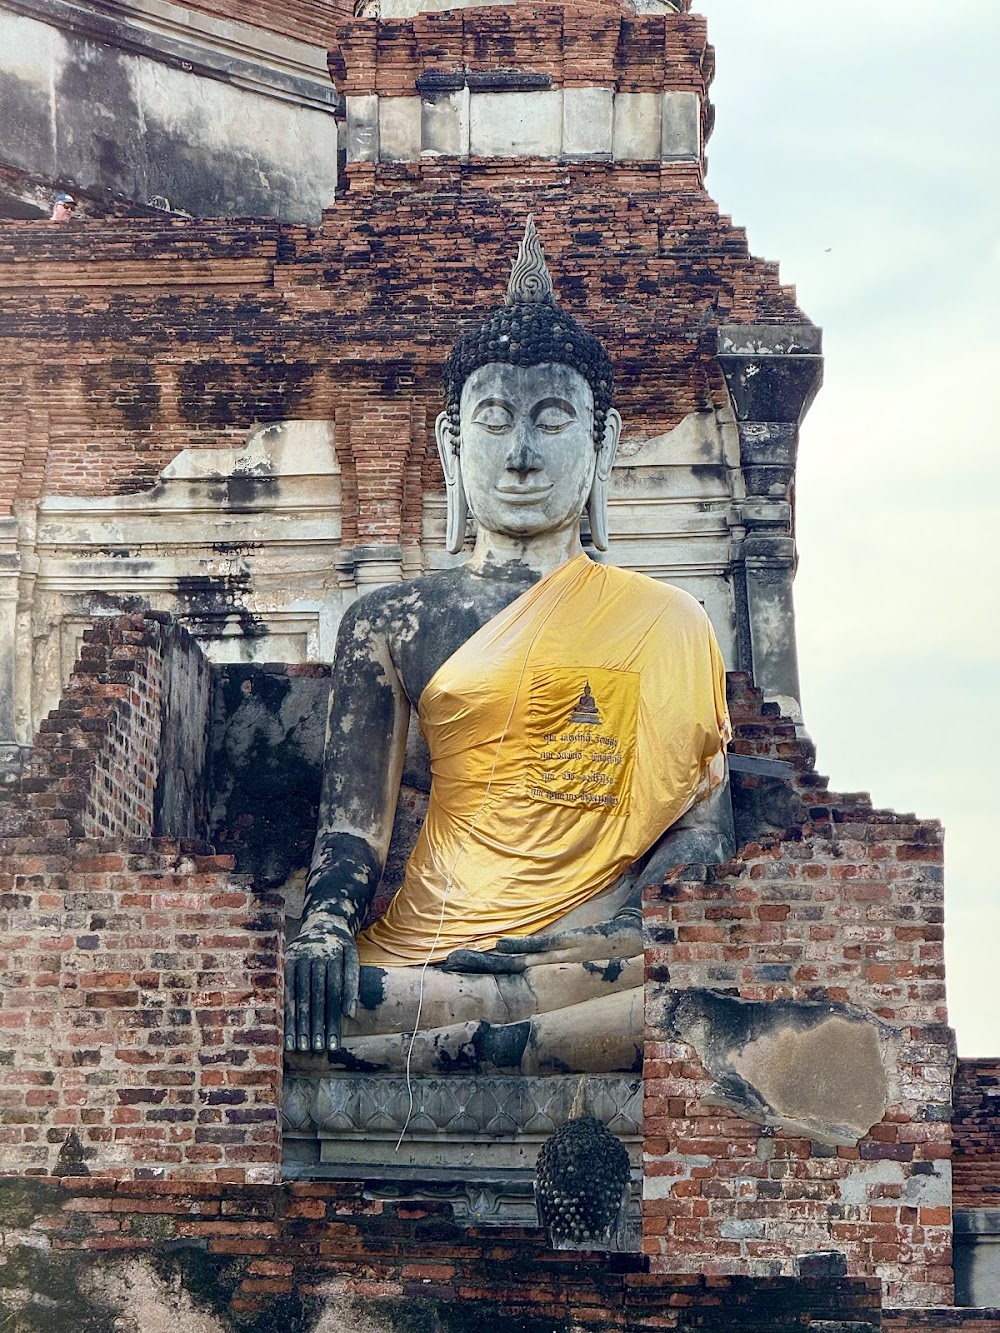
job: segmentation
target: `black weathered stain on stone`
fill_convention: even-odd
[[[39,1216],[57,1212],[66,1198],[60,1186],[41,1178],[0,1178],[0,1232],[10,1232],[24,1230]]]
[[[114,357],[108,364],[106,373],[101,369],[109,394],[108,401],[120,417],[127,429],[139,431],[150,428],[160,413],[161,401],[160,388],[154,377],[154,364],[147,358]]]
[[[265,637],[269,632],[265,622],[251,613],[242,600],[252,588],[249,574],[227,574],[223,575],[178,576],[175,590],[180,612],[185,622],[195,634],[209,637],[220,632],[226,621],[232,618],[236,620],[244,637],[253,638]]]
[[[710,482],[717,481],[726,474],[726,465],[722,463],[695,463],[689,465],[691,477],[697,480]],[[701,512],[712,512],[719,502],[712,500],[700,502]]]
[[[308,395],[317,367],[304,360],[277,359],[258,352],[248,357],[244,364],[217,358],[208,358],[183,365],[178,372],[179,407],[182,418],[191,424],[250,425],[257,421],[293,418]]]
[[[508,69],[462,70],[450,71],[432,68],[423,70],[416,80],[417,92],[431,100],[458,91],[467,86],[472,91],[481,92],[546,90],[552,87],[552,77],[550,73]]]
[[[744,355],[720,354],[718,359],[723,368],[738,422],[798,423],[818,389],[822,379],[822,358],[811,355]]]
[[[503,69],[489,69],[478,71],[470,71],[467,76],[467,82],[471,91],[506,91],[511,90],[522,91],[550,89],[552,85],[552,75],[546,72],[539,72]]]
[[[235,855],[238,870],[252,874],[258,887],[283,883],[292,871],[308,865],[315,835],[322,774],[323,747],[329,685],[328,675],[317,667],[314,674],[289,677],[282,668],[235,664],[216,667],[213,672],[209,777],[210,838],[221,852]]]
[[[365,965],[360,968],[359,991],[359,1003],[362,1008],[371,1011],[378,1009],[385,1000],[385,969],[374,966]]]
[[[112,1312],[96,1307],[81,1289],[80,1280],[86,1266],[75,1257],[69,1260],[59,1250],[53,1254],[30,1245],[12,1245],[4,1251],[4,1263],[0,1271],[0,1314],[11,1314],[11,1308],[3,1298],[5,1288],[18,1292],[17,1315],[18,1323],[6,1325],[12,1328],[44,1331],[48,1333],[80,1333],[81,1328],[96,1333],[113,1333],[115,1322]]]
[[[531,1026],[529,1021],[516,1023],[495,1025],[485,1022],[479,1024],[471,1040],[481,1066],[500,1068],[519,1068],[530,1034]]]
[[[466,74],[465,70],[451,71],[431,68],[423,70],[416,80],[416,89],[424,96],[432,99],[437,95],[446,95],[466,87]]]
[[[733,772],[731,776],[732,805],[737,846],[743,846],[758,841],[767,834],[781,833],[802,826],[807,818],[806,808],[790,782],[762,775]]]
[[[244,1274],[245,1262],[234,1261],[231,1257],[210,1254],[207,1249],[207,1243],[183,1239],[172,1243],[168,1242],[154,1249],[151,1256],[154,1269],[163,1280],[172,1286],[176,1285],[190,1294],[195,1301],[221,1314],[225,1314]]]
[[[262,510],[274,503],[274,496],[278,481],[277,477],[256,475],[249,473],[230,474],[225,481],[225,507],[245,512],[249,511]]]
[[[435,1313],[436,1322],[428,1327],[436,1333],[482,1333],[484,1329],[502,1329],[506,1333],[570,1333],[570,1329],[575,1326],[569,1316],[547,1316],[543,1318],[511,1314],[509,1308],[464,1301],[439,1306]],[[405,1323],[405,1316],[396,1315],[401,1321],[393,1325],[395,1333],[410,1333],[410,1326]]]
[[[160,706],[160,737],[153,805],[155,835],[203,840],[207,837],[207,755],[211,692],[211,669],[200,649],[186,629],[171,621],[166,621],[159,626],[159,641],[163,664],[164,685]]]
[[[75,58],[67,59],[61,66],[55,89],[55,103],[63,109],[58,140],[58,157],[70,171],[75,169],[80,185],[100,195],[143,199],[148,198],[142,125],[143,120],[134,77],[134,62],[111,46],[88,42],[73,45]]]
[[[44,1330],[48,1333],[80,1333],[81,1329],[93,1329],[95,1333],[113,1333],[113,1315],[105,1310],[96,1308],[81,1289],[80,1276],[94,1261],[91,1255],[69,1255],[60,1250],[8,1243],[3,1250],[3,1262],[0,1266],[0,1314],[12,1313],[4,1294],[8,1291],[17,1292],[17,1328]],[[0,1234],[27,1230],[38,1218],[58,1214],[67,1197],[61,1184],[44,1178],[0,1179]],[[79,1214],[71,1226],[78,1237],[89,1223]]]
[[[91,614],[119,611],[126,613],[141,612],[145,614],[148,610],[148,599],[140,595],[130,595],[110,593],[95,591],[88,596],[88,609]]]
[[[49,89],[17,76],[10,68],[0,69],[0,124],[2,128],[4,161],[23,165],[28,170],[55,174],[56,168],[54,146],[52,142],[52,113]]]
[[[352,1073],[372,1073],[383,1072],[381,1065],[357,1056],[342,1046],[328,1052],[324,1059],[331,1066]]]
[[[626,961],[624,958],[616,958],[604,963],[585,961],[583,966],[585,970],[595,975],[599,975],[601,979],[609,984],[615,983],[620,976]],[[609,929],[602,933],[610,934],[611,923],[607,923]]]

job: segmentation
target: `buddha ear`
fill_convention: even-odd
[[[595,473],[588,502],[588,513],[593,546],[600,551],[607,551],[608,544],[607,504],[613,465],[622,428],[622,421],[619,413],[611,407],[608,411],[603,440],[597,450]]]
[[[459,456],[452,436],[450,420],[447,412],[441,412],[435,421],[435,437],[445,479],[447,506],[446,531],[446,546],[449,553],[458,554],[463,550],[469,509],[462,479]]]

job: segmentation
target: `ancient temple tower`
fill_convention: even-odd
[[[952,1306],[951,1041],[943,988],[941,829],[826,791],[800,717],[793,602],[795,469],[799,427],[822,378],[821,338],[772,264],[757,259],[705,187],[714,51],[688,0],[495,5],[271,3],[0,3],[0,31],[19,58],[0,64],[0,99],[19,108],[26,133],[0,132],[0,508],[0,1177],[0,1231],[44,1255],[23,1282],[27,1307],[58,1287],[70,1313],[129,1306],[119,1263],[137,1264],[174,1314],[207,1309],[220,1327],[315,1327],[320,1317],[440,1320],[523,1316],[525,1330],[594,1328],[720,1327],[773,1328],[878,1328],[883,1301],[897,1333],[928,1327],[911,1307]],[[530,1198],[530,1155],[572,1100],[445,1086],[421,1133],[471,1157],[429,1152],[391,1170],[397,1096],[282,1077],[281,1007],[285,914],[296,916],[316,817],[328,671],[339,619],[360,592],[444,566],[444,489],[433,436],[446,351],[500,299],[525,216],[533,214],[560,301],[608,345],[625,429],[612,483],[610,561],[688,589],[709,611],[730,673],[738,858],[726,867],[683,866],[646,896],[646,1065],[607,1094],[599,1114],[632,1152],[636,1252],[556,1264],[526,1220],[475,1202],[519,1197],[477,1177],[477,1143],[507,1137],[491,1166]],[[80,216],[64,227],[35,220],[50,185],[77,190]]]
[[[356,589],[416,572],[438,560],[441,484],[429,426],[439,407],[439,364],[457,332],[478,314],[486,287],[501,291],[509,255],[528,212],[534,212],[564,305],[592,321],[614,356],[626,431],[616,474],[612,521],[614,561],[684,585],[708,606],[731,668],[745,670],[794,717],[798,698],[791,587],[795,564],[791,503],[798,424],[820,380],[819,333],[706,192],[704,177],[714,57],[703,18],[666,4],[636,15],[611,3],[579,7],[479,8],[355,18],[330,27],[331,62],[343,148],[337,191],[318,226],[131,217],[126,225],[80,221],[63,231],[10,227],[5,241],[15,283],[5,376],[7,510],[0,747],[25,747],[55,699],[92,610],[129,596],[180,613],[218,659],[328,660],[338,615]]]

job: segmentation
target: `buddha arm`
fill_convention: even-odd
[[[662,884],[668,872],[677,866],[687,864],[720,865],[735,855],[736,848],[728,765],[724,781],[704,799],[700,800],[671,826],[654,845],[643,866],[639,887]]]
[[[321,1052],[339,1044],[341,1014],[352,1014],[357,1002],[358,964],[354,936],[378,886],[389,845],[404,758],[409,705],[390,653],[387,638],[380,626],[378,594],[358,601],[345,616],[338,635],[328,722],[318,829],[310,868],[302,930],[289,948],[286,966],[285,1049]]]

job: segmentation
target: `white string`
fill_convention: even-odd
[[[450,871],[446,877],[437,930],[426,959],[421,966],[418,991],[418,1005],[407,1053],[405,1073],[408,1102],[408,1109],[395,1149],[399,1151],[414,1112],[414,1101],[411,1068],[414,1046],[420,1028],[426,971],[434,956],[443,930],[448,897],[453,886],[453,876],[487,804],[502,749],[512,720],[531,653],[539,636],[568,590],[568,586],[556,597],[541,623],[536,630],[526,650],[513,695],[511,705],[499,739],[496,752],[481,803],[456,854]]]

